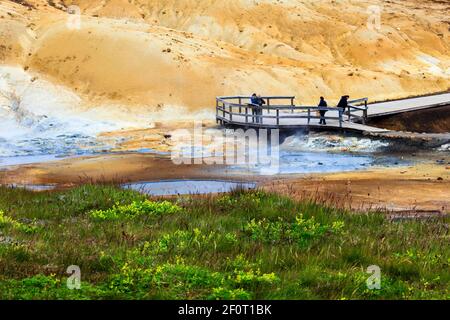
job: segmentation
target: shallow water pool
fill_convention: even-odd
[[[54,155],[24,155],[24,156],[2,157],[0,157],[0,167],[3,167],[20,165],[49,162],[63,159],[66,157]]]
[[[126,189],[131,189],[146,194],[154,196],[186,195],[191,194],[201,195],[205,194],[226,193],[238,188],[240,188],[248,190],[256,188],[256,183],[240,182],[213,180],[173,180],[169,181],[145,182],[126,184],[122,186]]]
[[[31,191],[41,192],[42,191],[50,191],[55,189],[57,187],[54,185],[38,185],[28,184],[24,185],[20,184],[8,184],[10,185],[5,185],[10,188],[23,189]]]

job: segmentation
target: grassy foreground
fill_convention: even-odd
[[[113,186],[88,185],[62,192],[33,193],[24,190],[0,188],[0,299],[450,299],[450,271],[449,218],[429,221],[413,221],[391,222],[382,214],[357,214],[336,210],[311,203],[297,203],[286,198],[258,191],[240,192],[214,197],[196,198],[184,197],[172,202],[151,201],[136,192],[122,190]],[[72,265],[80,266],[81,273],[81,290],[67,289],[67,268]],[[369,290],[365,282],[370,275],[366,271],[371,264],[381,267],[381,289]]]

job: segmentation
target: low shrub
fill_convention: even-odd
[[[296,217],[295,222],[288,222],[281,218],[274,222],[264,219],[257,221],[253,219],[244,226],[244,231],[254,240],[261,241],[267,243],[281,242],[305,244],[310,240],[317,238],[319,238],[328,232],[337,233],[341,233],[344,228],[344,222],[340,221],[334,222],[331,226],[327,225],[323,225],[315,221],[314,217],[306,219],[301,214]]]
[[[160,216],[173,214],[177,213],[181,211],[180,207],[167,201],[159,202],[155,202],[148,200],[143,201],[135,201],[130,204],[126,205],[119,205],[117,204],[112,208],[105,210],[95,210],[90,212],[90,217],[96,220],[101,220],[106,221],[113,220],[132,219],[141,216]]]
[[[279,277],[273,273],[264,273],[257,269],[240,269],[236,268],[228,271],[215,271],[208,268],[186,263],[183,259],[178,257],[175,262],[170,262],[159,264],[155,264],[151,267],[138,265],[133,261],[126,262],[119,268],[119,272],[112,276],[108,286],[108,290],[112,290],[120,295],[124,295],[135,298],[149,298],[150,292],[154,291],[161,292],[161,288],[170,297],[174,297],[183,299],[187,298],[186,294],[196,292],[195,298],[208,299],[249,299],[254,298],[254,294],[259,288],[263,287],[272,286],[280,282]]]
[[[35,233],[38,229],[38,227],[36,226],[24,224],[13,219],[13,218],[6,216],[5,215],[3,211],[0,211],[0,228],[8,227],[12,227],[14,229],[28,234]]]

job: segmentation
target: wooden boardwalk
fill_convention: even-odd
[[[291,129],[334,130],[352,131],[362,133],[387,133],[389,130],[366,125],[366,121],[372,118],[437,107],[446,105],[450,105],[450,93],[446,93],[432,96],[413,98],[373,104],[368,104],[367,98],[349,101],[350,112],[335,108],[320,108],[320,110],[326,110],[326,125],[320,125],[319,107],[315,106],[294,106],[294,96],[272,97],[263,97],[267,103],[259,112],[255,114],[258,107],[250,103],[250,97],[243,96],[221,97],[216,98],[216,121],[222,125],[246,128],[261,128],[287,130]]]
[[[368,107],[368,118],[373,118],[385,116],[426,109],[450,105],[450,93],[443,93],[445,94],[404,99],[393,101],[379,103],[369,104]]]

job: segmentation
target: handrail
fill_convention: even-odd
[[[232,107],[239,108],[239,107],[252,109],[256,109],[275,110],[306,110],[310,109],[319,110],[330,111],[334,111],[339,110],[335,107],[329,107],[307,106],[294,106],[278,105],[274,105],[266,106],[268,105],[260,106],[252,104],[241,104],[231,103],[225,102],[224,105],[226,107]]]
[[[221,100],[236,99],[240,99],[238,98],[245,99],[250,99],[253,97],[249,96],[245,96],[241,95],[243,96],[220,96],[216,98]],[[275,99],[280,100],[295,99],[295,96],[264,96],[260,98],[267,99]]]
[[[363,111],[367,109],[365,108],[361,108],[349,105],[350,108],[353,109],[360,111]]]
[[[352,104],[359,103],[368,102],[369,99],[367,98],[362,98],[360,99],[352,100],[348,101],[348,104]]]
[[[335,107],[328,107],[306,106],[294,106],[293,108],[288,106],[259,106],[250,104],[246,105],[242,105],[226,103],[223,108],[220,106],[216,107],[220,110],[221,110],[227,107],[232,107],[236,108],[238,107],[247,108],[253,110],[253,109],[274,110],[279,110],[281,111],[286,110],[291,111],[292,109],[297,110],[306,111],[310,110],[321,111],[339,111],[339,109]]]
[[[304,113],[299,113],[292,115],[284,115],[276,116],[266,115],[262,115],[262,117],[273,118],[301,118],[306,116],[300,116],[303,114],[307,114],[307,112],[302,112]],[[224,108],[219,108],[219,111],[223,112],[227,114],[239,116],[245,116],[246,114],[233,112],[231,111],[229,111]],[[328,110],[331,111],[339,112],[342,110],[336,109],[331,109],[333,110]],[[319,116],[315,117],[313,116],[309,116],[307,117],[314,118],[320,118]],[[251,114],[247,114],[248,115],[250,115]]]

